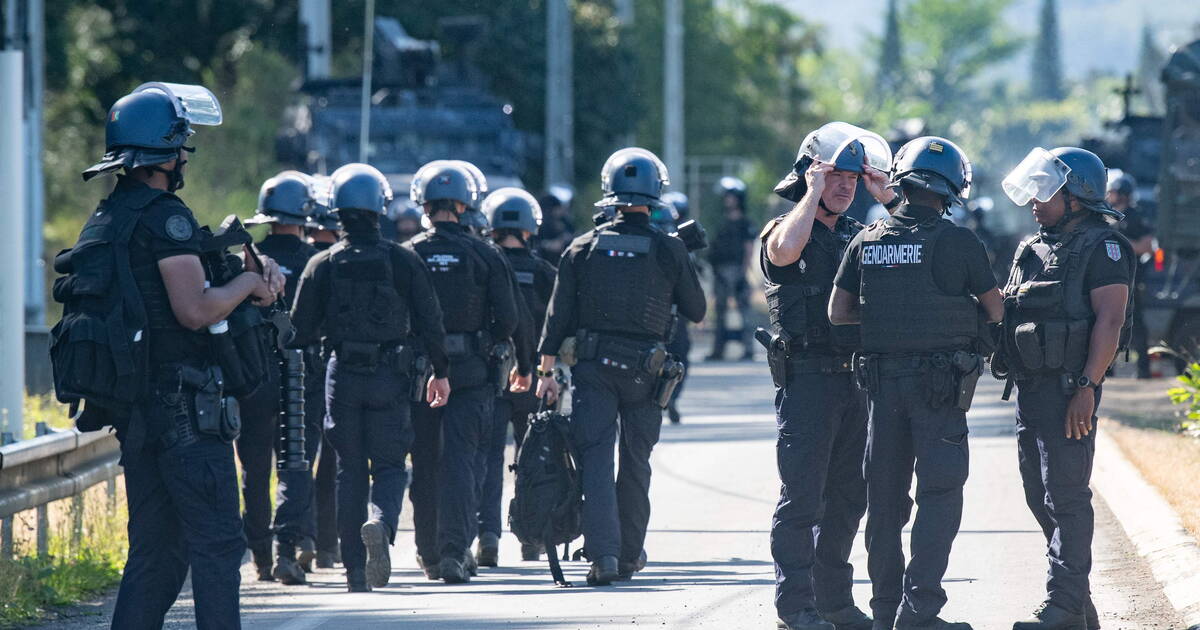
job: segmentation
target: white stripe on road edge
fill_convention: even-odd
[[[1141,556],[1147,559],[1153,573],[1171,604],[1178,610],[1189,628],[1200,628],[1200,547],[1184,528],[1175,512],[1155,488],[1148,484],[1133,465],[1126,459],[1113,439],[1103,430],[1097,433],[1095,462],[1091,482],[1101,494]]]

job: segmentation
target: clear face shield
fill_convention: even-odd
[[[480,169],[472,163],[461,160],[451,160],[450,162],[469,172],[475,183],[476,191],[476,202],[478,202],[482,197],[488,193],[489,189],[486,177]]]
[[[617,164],[623,164],[631,157],[642,157],[654,163],[663,187],[670,186],[670,181],[667,167],[655,154],[645,149],[634,147],[629,147],[620,150],[611,155],[605,163],[602,169],[601,186],[603,192],[608,195],[612,190],[612,180]]]
[[[1037,146],[1002,180],[1002,188],[1013,203],[1019,206],[1025,206],[1035,199],[1043,203],[1048,201],[1067,183],[1067,177],[1071,170],[1064,162],[1043,148]]]
[[[845,122],[833,122],[825,125],[810,134],[805,140],[797,156],[797,163],[805,157],[827,163],[833,163],[852,142],[859,141],[865,150],[864,164],[885,172],[890,168],[892,157],[890,145],[878,134]]]
[[[177,115],[192,124],[199,125],[216,126],[222,124],[222,111],[219,102],[213,93],[203,86],[161,82],[149,82],[138,86],[133,93],[149,90],[156,90],[169,95],[175,106]]]

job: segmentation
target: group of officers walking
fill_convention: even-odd
[[[326,181],[287,171],[264,183],[253,223],[269,223],[270,235],[233,257],[224,252],[231,219],[215,233],[199,225],[180,198],[193,124],[220,124],[220,105],[204,87],[150,83],[117,101],[108,114],[105,158],[83,176],[123,171],[73,247],[56,258],[64,319],[55,329],[56,387],[84,403],[80,427],[114,426],[121,441],[129,504],[130,551],[113,617],[114,628],[160,628],[190,568],[199,628],[239,628],[239,565],[248,545],[261,578],[303,584],[306,572],[341,560],[350,592],[387,585],[405,487],[412,501],[418,562],[429,579],[459,584],[498,560],[505,437],[510,423],[519,445],[528,416],[560,398],[560,361],[571,360],[571,443],[582,474],[582,522],[591,586],[626,580],[645,567],[651,454],[679,371],[667,347],[682,320],[702,321],[707,305],[688,247],[657,220],[670,205],[667,168],[648,150],[623,148],[604,164],[597,226],[563,247],[556,268],[530,249],[542,218],[538,201],[519,188],[490,191],[478,169],[462,161],[432,161],[413,175],[410,197],[427,224],[403,244],[382,236],[380,220],[393,196],[386,177],[365,163],[341,166]],[[1035,150],[1004,182],[1017,205],[1031,203],[1041,231],[1022,245],[1002,293],[978,238],[942,217],[970,193],[971,164],[953,142],[932,136],[913,140],[894,156],[877,134],[833,122],[807,136],[792,172],[775,191],[796,206],[760,233],[770,328],[759,332],[777,389],[781,493],[771,532],[780,629],[969,628],[937,617],[947,598],[940,584],[959,523],[968,458],[966,412],[987,354],[994,374],[1017,384],[1020,469],[1030,507],[1046,533],[1050,564],[1046,603],[1015,630],[1098,628],[1088,591],[1092,515],[1088,488],[1099,385],[1123,340],[1133,263],[1129,245],[1104,218],[1120,215],[1104,203],[1105,169],[1096,156],[1079,149]],[[304,428],[279,427],[285,368],[252,353],[259,345],[238,326],[253,315],[280,323],[289,314],[294,331],[279,342],[305,356]],[[866,534],[873,620],[854,606],[849,556],[855,532],[869,505]],[[274,524],[268,492],[272,449],[303,432],[305,467],[280,470]],[[892,215],[866,228],[844,215],[860,184]],[[900,535],[914,504],[908,493],[914,472],[917,482],[911,561],[904,560]],[[256,362],[267,366],[260,386],[240,392],[236,376]],[[234,443],[244,472],[245,519],[240,516]],[[219,356],[225,335],[238,342],[233,357]],[[536,559],[544,550],[528,545],[522,559]]]

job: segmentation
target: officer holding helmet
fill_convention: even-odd
[[[1045,599],[1030,618],[1013,624],[1014,630],[1095,629],[1100,624],[1090,596],[1089,579],[1094,519],[1089,482],[1095,448],[1096,411],[1101,397],[1101,385],[1119,350],[1129,344],[1132,288],[1136,264],[1131,243],[1121,235],[1116,224],[1123,216],[1105,202],[1106,170],[1098,156],[1080,148],[1064,147],[1048,151],[1037,147],[1001,182],[1006,193],[1018,206],[1029,205],[1041,229],[1018,247],[1005,291],[1005,313],[1002,344],[993,360],[993,372],[1015,382],[1018,390],[1016,417],[1020,471],[1028,505],[1046,535],[1049,564]]]
[[[239,628],[239,567],[245,550],[232,443],[239,429],[235,405],[224,392],[220,358],[214,352],[213,335],[228,333],[227,318],[248,299],[258,305],[271,304],[283,290],[283,279],[273,261],[247,256],[245,271],[231,275],[219,286],[208,286],[214,270],[205,257],[207,232],[198,226],[192,212],[175,193],[182,189],[191,125],[220,125],[222,112],[214,96],[204,87],[148,82],[114,103],[107,117],[105,158],[82,173],[84,180],[121,170],[114,189],[89,219],[76,246],[57,255],[54,268],[68,275],[55,285],[55,298],[64,304],[64,318],[54,329],[53,356],[58,397],[86,405],[76,422],[83,431],[113,426],[121,445],[129,514],[129,552],[113,614],[113,628],[160,628],[190,572],[195,602],[195,622],[198,629]],[[130,342],[114,346],[75,328],[117,323]],[[132,374],[114,373],[113,365],[133,365]],[[73,349],[81,339],[88,344],[87,355]]]
[[[672,309],[695,323],[704,318],[705,298],[683,242],[650,226],[650,209],[660,205],[664,186],[669,183],[666,167],[655,155],[641,148],[626,148],[611,155],[602,169],[603,199],[595,205],[617,207],[618,217],[575,239],[562,256],[540,346],[538,396],[554,400],[559,392],[553,369],[564,338],[575,336],[578,362],[572,369],[573,395],[572,438],[580,460],[584,498],[583,525],[587,555],[593,562],[587,578],[590,585],[606,585],[617,579],[629,579],[646,565],[646,554],[643,547],[649,516],[650,453],[659,436],[664,408],[676,383],[667,379],[665,342],[671,330]],[[620,472],[614,475],[613,449],[620,424]]]
[[[861,464],[867,436],[867,398],[854,379],[852,354],[860,348],[858,326],[831,326],[826,310],[837,269],[847,245],[864,227],[843,213],[851,206],[860,177],[877,201],[890,209],[900,204],[900,197],[888,187],[887,170],[891,157],[889,145],[878,135],[845,123],[834,121],[806,136],[791,173],[777,186],[776,193],[795,204],[792,210],[768,223],[762,231],[761,268],[765,276],[770,330],[758,333],[768,350],[768,359],[777,390],[777,456],[782,488],[772,524],[771,544],[777,574],[776,605],[780,627],[789,630],[869,630],[873,621],[855,606],[852,594],[853,568],[847,560],[868,500]]]
[[[515,274],[515,282],[534,329],[541,331],[555,280],[556,269],[530,248],[532,238],[543,220],[540,205],[528,192],[517,188],[502,188],[493,192],[483,201],[481,210],[491,226],[491,237],[504,254]],[[481,496],[478,562],[482,566],[496,566],[499,540],[502,528],[501,515],[505,441],[510,422],[518,449],[523,441],[529,414],[537,412],[538,400],[530,387],[531,375],[528,371],[524,375],[512,374],[510,386],[496,401],[486,476]],[[538,560],[540,551],[537,547],[522,544],[522,560]],[[526,351],[530,364],[536,361],[535,348],[528,347]]]
[[[409,398],[414,358],[409,334],[419,339],[435,371],[427,383],[427,402],[436,408],[445,405],[450,394],[440,306],[426,267],[410,250],[380,237],[379,220],[392,191],[378,170],[365,164],[348,164],[332,173],[330,199],[346,234],[339,243],[313,257],[305,269],[292,312],[297,346],[315,345],[323,338],[332,352],[327,367],[325,429],[337,455],[337,519],[342,559],[350,592],[360,592],[387,585],[391,573],[389,546],[394,540],[407,478],[405,461],[413,438]]]
[[[413,178],[410,197],[423,207],[433,227],[406,243],[424,260],[431,271],[443,310],[454,395],[443,410],[413,405],[418,446],[414,450],[412,491],[418,560],[428,578],[453,583],[467,582],[475,569],[475,557],[469,552],[479,526],[480,493],[485,475],[497,387],[491,368],[493,348],[510,341],[519,321],[511,272],[502,255],[492,246],[472,236],[460,220],[464,212],[478,203],[477,183],[472,171],[459,164],[440,161],[424,165]]]
[[[267,364],[269,380],[248,396],[240,400],[243,429],[236,446],[243,473],[244,529],[260,580],[277,579],[287,585],[303,584],[306,580],[301,565],[309,563],[315,550],[312,504],[312,477],[310,471],[280,471],[278,489],[279,504],[271,527],[272,498],[270,494],[271,465],[279,428],[281,382],[277,363],[272,361]],[[296,171],[285,171],[265,181],[260,190],[256,215],[246,221],[246,225],[270,225],[270,233],[256,245],[259,251],[277,261],[285,280],[284,305],[290,309],[300,275],[309,259],[317,250],[302,240],[304,227],[308,225],[315,206],[308,176]],[[312,464],[321,439],[323,415],[305,414],[306,461]],[[309,352],[305,364],[314,366],[320,355]],[[271,544],[272,533],[276,536],[274,568],[272,567]],[[296,554],[298,545],[305,549],[298,565]],[[316,385],[311,378],[306,378],[306,392]]]
[[[942,215],[970,194],[971,165],[960,149],[945,138],[920,137],[900,148],[892,164],[891,183],[899,187],[903,200],[890,217],[863,229],[849,244],[838,271],[827,313],[833,325],[860,324],[861,350],[855,374],[867,391],[869,423],[865,464],[869,508],[865,536],[873,594],[871,605],[876,628],[915,628],[968,630],[969,624],[947,622],[937,616],[947,600],[941,582],[961,519],[964,485],[968,472],[967,411],[982,367],[983,340],[987,335],[986,321],[1000,321],[1003,306],[984,246],[970,230],[955,226]],[[909,491],[914,469],[917,477],[916,501],[919,513],[913,525],[911,561],[905,563],[900,535],[913,510]]]

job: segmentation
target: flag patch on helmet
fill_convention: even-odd
[[[944,147],[941,143],[935,142],[931,142],[928,148],[930,152],[940,153],[944,153]]]
[[[1109,258],[1114,261],[1120,261],[1122,256],[1121,249],[1118,243],[1114,241],[1106,241],[1105,242],[1106,253]]]

